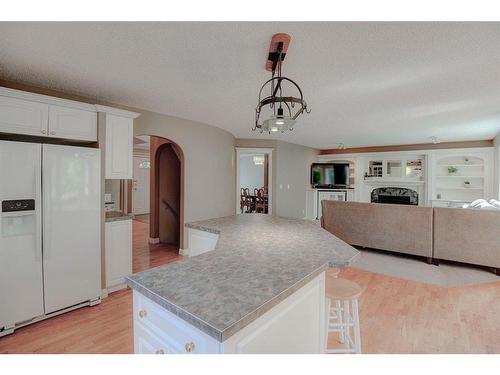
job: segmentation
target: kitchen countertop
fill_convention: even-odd
[[[128,220],[133,218],[133,214],[126,214],[120,211],[107,211],[109,212],[105,212],[105,222],[112,222],[117,221]]]
[[[357,250],[310,221],[284,218],[260,214],[244,214],[190,223],[186,227],[218,234],[219,238],[214,250],[200,255],[178,261],[132,275],[125,279],[128,285],[202,331],[222,342],[240,330],[313,279],[328,267],[347,267],[360,255]]]

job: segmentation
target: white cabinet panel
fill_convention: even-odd
[[[107,179],[132,179],[133,153],[133,119],[110,114],[106,114],[106,169],[105,174]]]
[[[86,141],[97,141],[97,116],[95,112],[88,111],[60,106],[50,105],[49,112],[49,122],[48,135],[51,137],[62,138]]]
[[[39,136],[43,136],[47,134],[47,130],[49,106],[47,104],[8,97],[0,96],[0,132]]]
[[[124,220],[122,221],[109,222],[105,224],[105,258],[106,280],[106,287],[110,290],[115,290],[122,286],[125,287],[124,278],[132,273],[132,220]]]

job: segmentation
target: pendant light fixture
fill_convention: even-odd
[[[296,118],[304,112],[309,113],[306,102],[303,97],[302,91],[298,85],[292,80],[286,77],[282,76],[282,63],[285,57],[291,38],[289,34],[276,34],[272,37],[266,68],[272,75],[270,79],[264,83],[259,92],[259,102],[256,109],[256,114],[255,125],[251,130],[269,133],[291,131],[296,122]],[[268,118],[261,122],[261,117],[265,108],[268,114]],[[290,90],[295,92],[295,96],[283,92]],[[270,96],[264,96],[266,92],[270,92]]]

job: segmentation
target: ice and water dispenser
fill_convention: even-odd
[[[6,237],[28,235],[35,235],[36,231],[35,199],[23,199],[21,200],[3,200],[1,205],[2,227],[1,226],[2,233],[2,237]]]

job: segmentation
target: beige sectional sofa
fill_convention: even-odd
[[[333,201],[323,200],[322,205],[323,216],[321,219],[322,227],[351,245],[415,255],[426,257],[429,262],[440,259],[492,267],[496,271],[500,270],[500,210],[486,210],[451,208],[435,208],[404,205]]]

